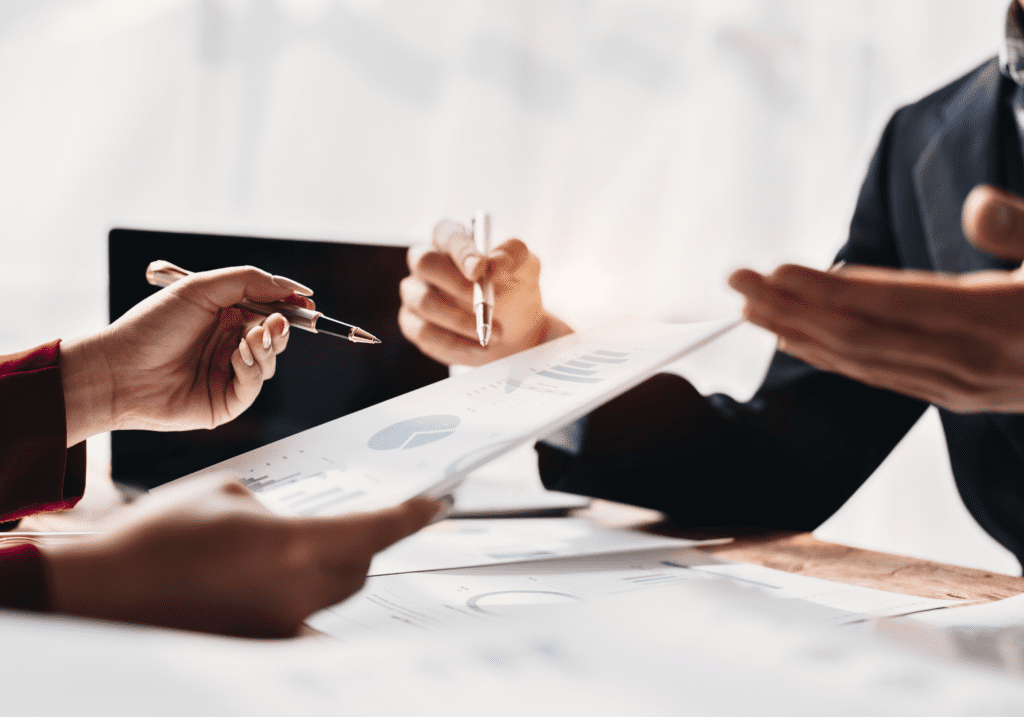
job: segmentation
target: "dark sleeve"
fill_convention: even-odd
[[[79,444],[68,450],[64,401],[59,362],[60,356],[59,342],[55,341],[26,352],[0,357],[0,521],[9,521],[38,512],[72,508],[83,495],[85,484],[85,443]],[[46,609],[45,567],[38,551],[29,545],[0,550],[0,605],[29,609]]]
[[[688,382],[676,376],[659,375],[590,414],[580,452],[575,456],[543,444],[537,445],[542,479],[548,488],[654,508],[668,513],[678,524],[693,526],[754,526],[798,530],[814,529],[838,509],[873,472],[925,410],[928,404],[813,368],[784,354],[776,353],[763,385],[751,401],[741,404],[724,395],[701,396]],[[892,227],[888,177],[896,117],[887,128],[861,190],[848,242],[838,254],[846,262],[899,267],[900,259]]]

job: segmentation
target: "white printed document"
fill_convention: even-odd
[[[1024,627],[1024,595],[1017,596],[965,607],[959,607],[954,610],[944,610],[915,615],[915,620],[937,627],[974,627],[997,628]]]
[[[444,521],[406,538],[375,555],[368,574],[375,575],[535,561],[590,555],[620,553],[657,548],[678,549],[698,545],[702,542],[661,536],[632,530],[603,527],[585,518],[519,518],[515,519],[469,519]]]
[[[527,616],[552,606],[580,604],[608,595],[636,591],[668,584],[701,583],[712,579],[755,588],[769,599],[786,601],[802,618],[829,625],[844,625],[875,617],[899,615],[949,606],[957,601],[916,597],[798,575],[761,566],[723,561],[695,550],[662,548],[609,555],[595,555],[569,559],[414,573],[371,576],[358,594],[307,619],[307,624],[335,638],[354,639],[378,635],[414,635],[509,618]]]
[[[274,513],[299,516],[330,515],[370,510],[392,505],[420,494],[437,497],[447,494],[472,470],[519,445],[542,438],[645,380],[660,369],[738,325],[735,320],[689,324],[630,324],[621,322],[583,333],[570,335],[389,400],[217,464],[193,475],[220,473],[237,477]]]

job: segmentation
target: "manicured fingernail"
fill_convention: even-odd
[[[474,276],[482,260],[480,256],[470,255],[464,261],[464,269],[467,276]]]
[[[263,330],[262,346],[264,350],[269,350],[272,344],[272,340],[269,328],[264,325]]]
[[[312,296],[314,292],[312,289],[300,283],[283,276],[275,275],[271,278],[275,284],[281,287],[289,290],[296,294],[303,296]]]
[[[284,326],[281,332],[281,336],[282,338],[288,335],[288,334],[290,330],[290,323],[286,320],[285,319]]]
[[[254,358],[248,345],[245,339],[241,339],[239,346],[239,351],[242,359],[245,364],[250,367],[254,365]]]

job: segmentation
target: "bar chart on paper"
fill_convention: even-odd
[[[565,337],[405,394],[263,447],[193,474],[225,473],[239,478],[269,509],[280,514],[301,516],[338,514],[382,508],[420,494],[436,496],[447,494],[471,471],[515,447],[550,434],[657,372],[660,368],[722,335],[738,323],[733,320],[691,324],[615,324],[588,332]]]

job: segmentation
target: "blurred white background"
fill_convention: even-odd
[[[424,240],[439,217],[468,218],[478,206],[492,210],[496,235],[525,238],[544,262],[544,290],[550,306],[580,327],[621,315],[678,320],[725,317],[740,307],[722,279],[737,265],[769,268],[784,260],[825,266],[843,241],[861,177],[884,123],[894,109],[953,79],[996,52],[1007,0],[63,0],[0,0],[0,291],[7,309],[0,321],[0,353],[100,328],[106,319],[105,233],[114,225],[385,242]],[[826,539],[1017,573],[1018,563],[975,525],[955,493],[936,417],[930,413],[873,479],[819,534]],[[740,394],[757,382],[770,346],[752,330],[714,356],[720,382]]]

